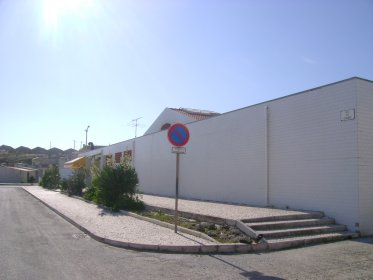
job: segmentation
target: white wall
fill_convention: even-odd
[[[341,121],[339,112],[356,107],[356,80],[349,80],[344,82],[323,87],[286,98],[270,102],[270,126],[269,130],[270,138],[270,204],[281,207],[288,206],[292,208],[310,210],[320,210],[333,217],[340,223],[348,225],[351,230],[355,230],[354,224],[358,219],[357,205],[358,201],[357,192],[357,120]]]
[[[242,203],[248,203],[256,205],[263,205],[265,188],[265,163],[264,159],[265,113],[263,106],[256,106],[249,109],[243,109],[210,119],[189,124],[190,135],[190,141],[187,147],[187,154],[182,156],[180,183],[181,187],[180,194],[188,197]]]
[[[358,159],[359,177],[358,176],[359,184],[359,215],[360,229],[363,235],[373,234],[373,84],[368,82],[362,82],[357,84],[358,96],[358,108],[357,112],[358,122],[358,151],[359,155]]]
[[[0,166],[0,183],[20,183],[22,180],[21,172],[18,170],[4,166]]]
[[[163,131],[161,132],[142,137],[136,139],[136,155],[135,166],[137,171],[140,176],[140,180],[141,190],[148,193],[152,193],[164,195],[174,195],[175,177],[175,173],[176,171],[174,159],[175,154],[171,154],[171,147],[168,143],[167,136],[167,131]]]
[[[181,155],[180,170],[180,195],[184,197],[267,206],[267,174],[269,179],[269,205],[282,208],[324,211],[326,215],[334,217],[338,223],[346,224],[352,231],[356,230],[355,223],[360,223],[361,230],[366,234],[373,234],[372,184],[373,180],[373,112],[372,83],[357,79],[351,79],[231,112],[212,118],[187,124],[190,132],[190,140],[186,147],[188,153]],[[113,145],[103,149],[103,154],[124,151],[126,147],[133,147],[136,169],[139,175],[141,192],[173,196],[175,191],[175,154],[171,154],[171,146],[167,138],[167,131],[162,131]],[[269,114],[268,125],[269,150],[268,175],[266,157],[266,109],[267,105]],[[341,121],[341,111],[355,109],[356,115],[354,120]]]
[[[186,154],[181,156],[180,194],[185,197],[244,203],[266,206],[265,117],[265,107],[269,106],[269,204],[277,207],[289,207],[293,209],[316,210],[323,211],[341,223],[347,224],[352,231],[358,219],[357,172],[357,120],[341,121],[339,112],[356,107],[356,80],[343,82],[284,98],[235,111],[211,119],[187,124],[191,135]],[[151,146],[144,137],[143,144],[145,153],[139,161],[144,163],[148,160],[153,164],[149,173],[145,167],[138,170],[141,175],[141,184],[144,192],[154,192],[166,195],[174,195],[174,157],[170,153],[170,146],[165,133],[152,135]]]

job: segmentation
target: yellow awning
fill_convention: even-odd
[[[72,169],[84,167],[86,162],[86,158],[84,157],[79,157],[77,158],[76,158],[70,161],[64,163],[64,167],[67,168],[74,168]]]

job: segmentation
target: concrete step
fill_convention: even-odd
[[[279,221],[294,220],[313,219],[319,219],[323,217],[324,217],[324,213],[320,212],[310,212],[306,213],[302,213],[289,215],[280,216],[276,216],[262,217],[257,218],[243,219],[242,222],[245,223],[253,223],[266,222]]]
[[[258,234],[262,234],[266,240],[273,238],[278,238],[290,236],[298,236],[307,235],[318,234],[336,232],[341,232],[346,231],[346,226],[344,225],[324,225],[326,226],[306,227],[297,228],[285,229],[269,230],[261,231],[257,231]]]
[[[324,217],[320,219],[307,219],[295,220],[275,221],[251,223],[247,223],[247,226],[251,228],[256,231],[265,230],[285,229],[301,227],[318,226],[335,224],[335,220],[331,218],[327,217]]]
[[[332,233],[318,234],[320,235],[302,236],[292,237],[272,239],[266,240],[268,244],[268,250],[277,250],[297,247],[320,243],[331,242],[339,241],[358,237],[358,234],[351,232],[343,231],[345,232]]]

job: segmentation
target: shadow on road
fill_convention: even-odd
[[[269,276],[262,273],[258,271],[248,271],[242,268],[223,259],[216,256],[210,255],[209,254],[210,257],[215,259],[228,265],[232,267],[241,271],[240,274],[248,279],[265,280],[286,280],[283,278],[281,278],[273,276]]]

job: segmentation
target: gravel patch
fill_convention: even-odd
[[[173,230],[166,228],[119,213],[115,213],[102,209],[95,205],[87,203],[83,201],[69,197],[58,192],[46,190],[36,186],[28,186],[23,188],[66,216],[87,229],[94,234],[98,236],[114,240],[125,242],[141,244],[182,246],[187,245],[210,245],[215,243],[190,235],[182,233],[175,234]]]
[[[303,214],[308,212],[278,209],[259,207],[252,207],[244,205],[236,205],[212,202],[195,200],[178,199],[178,209],[181,211],[222,218],[226,219],[237,220],[257,218],[279,216],[284,216],[298,214]],[[143,194],[142,199],[147,205],[171,209],[175,208],[175,202],[174,198],[156,196]]]

